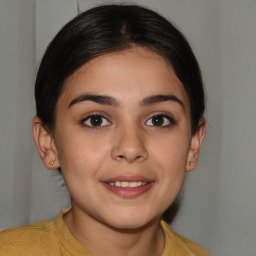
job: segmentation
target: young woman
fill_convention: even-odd
[[[49,169],[60,169],[72,199],[72,207],[64,210],[55,220],[47,222],[38,222],[33,224],[4,231],[0,234],[0,256],[11,255],[93,255],[97,256],[130,255],[134,256],[209,255],[203,248],[173,232],[169,226],[162,219],[165,212],[171,206],[181,189],[186,171],[191,171],[196,167],[202,142],[205,134],[203,86],[199,67],[190,46],[179,31],[165,19],[152,11],[138,6],[112,5],[104,5],[83,13],[67,24],[57,35],[49,46],[43,58],[39,69],[35,86],[37,114],[33,121],[33,135],[40,156],[45,167]]]

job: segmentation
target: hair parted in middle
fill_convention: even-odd
[[[35,95],[37,112],[37,116],[41,118],[43,124],[50,130],[54,130],[55,120],[55,110],[58,99],[63,89],[66,79],[70,76],[83,65],[94,58],[109,53],[121,51],[138,46],[143,47],[155,52],[163,57],[173,68],[177,76],[183,85],[190,101],[191,123],[192,133],[196,132],[198,127],[198,123],[204,112],[205,106],[203,83],[199,66],[190,46],[180,31],[176,28],[166,19],[153,11],[137,5],[103,5],[89,10],[82,13],[65,25],[51,42],[44,55],[38,70],[35,87]]]

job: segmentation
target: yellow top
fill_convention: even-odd
[[[40,221],[33,224],[15,228],[11,228],[0,232],[0,255],[3,256],[74,256],[92,256],[74,237],[71,233],[63,220],[63,215],[70,209],[64,209],[56,219],[49,221]],[[168,224],[161,220],[161,225],[165,235],[165,247],[162,256],[209,256],[209,254],[201,247],[195,243],[189,240],[184,238],[172,231]]]

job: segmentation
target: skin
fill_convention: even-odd
[[[36,116],[33,121],[33,133],[40,157],[47,168],[54,169],[61,167],[64,178],[72,199],[72,209],[64,216],[64,220],[72,233],[77,239],[82,244],[94,255],[161,255],[164,248],[164,236],[159,224],[162,214],[173,202],[181,189],[186,171],[191,171],[196,167],[202,142],[205,134],[205,122],[200,121],[198,131],[192,135],[191,130],[189,99],[181,83],[178,79],[171,66],[160,56],[148,50],[136,47],[123,52],[113,53],[98,57],[88,62],[73,74],[66,82],[56,105],[56,124],[55,131],[51,132],[44,128],[40,119]],[[120,176],[127,178],[137,176],[150,180],[151,186],[146,192],[136,197],[128,198],[115,194],[104,186],[102,182]],[[115,101],[102,103],[81,99],[83,94],[111,96]],[[145,99],[157,95],[173,95],[174,100],[145,103]],[[102,115],[100,126],[93,126],[95,119],[89,118],[92,114]],[[156,114],[160,114],[160,125],[156,125]],[[97,245],[101,240],[101,247]]]

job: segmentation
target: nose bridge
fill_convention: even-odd
[[[115,137],[114,139],[115,141],[112,153],[112,157],[116,160],[124,160],[128,162],[141,161],[145,160],[147,158],[148,154],[145,145],[145,143],[142,132],[136,125],[130,125],[128,126],[123,126],[115,133]]]

